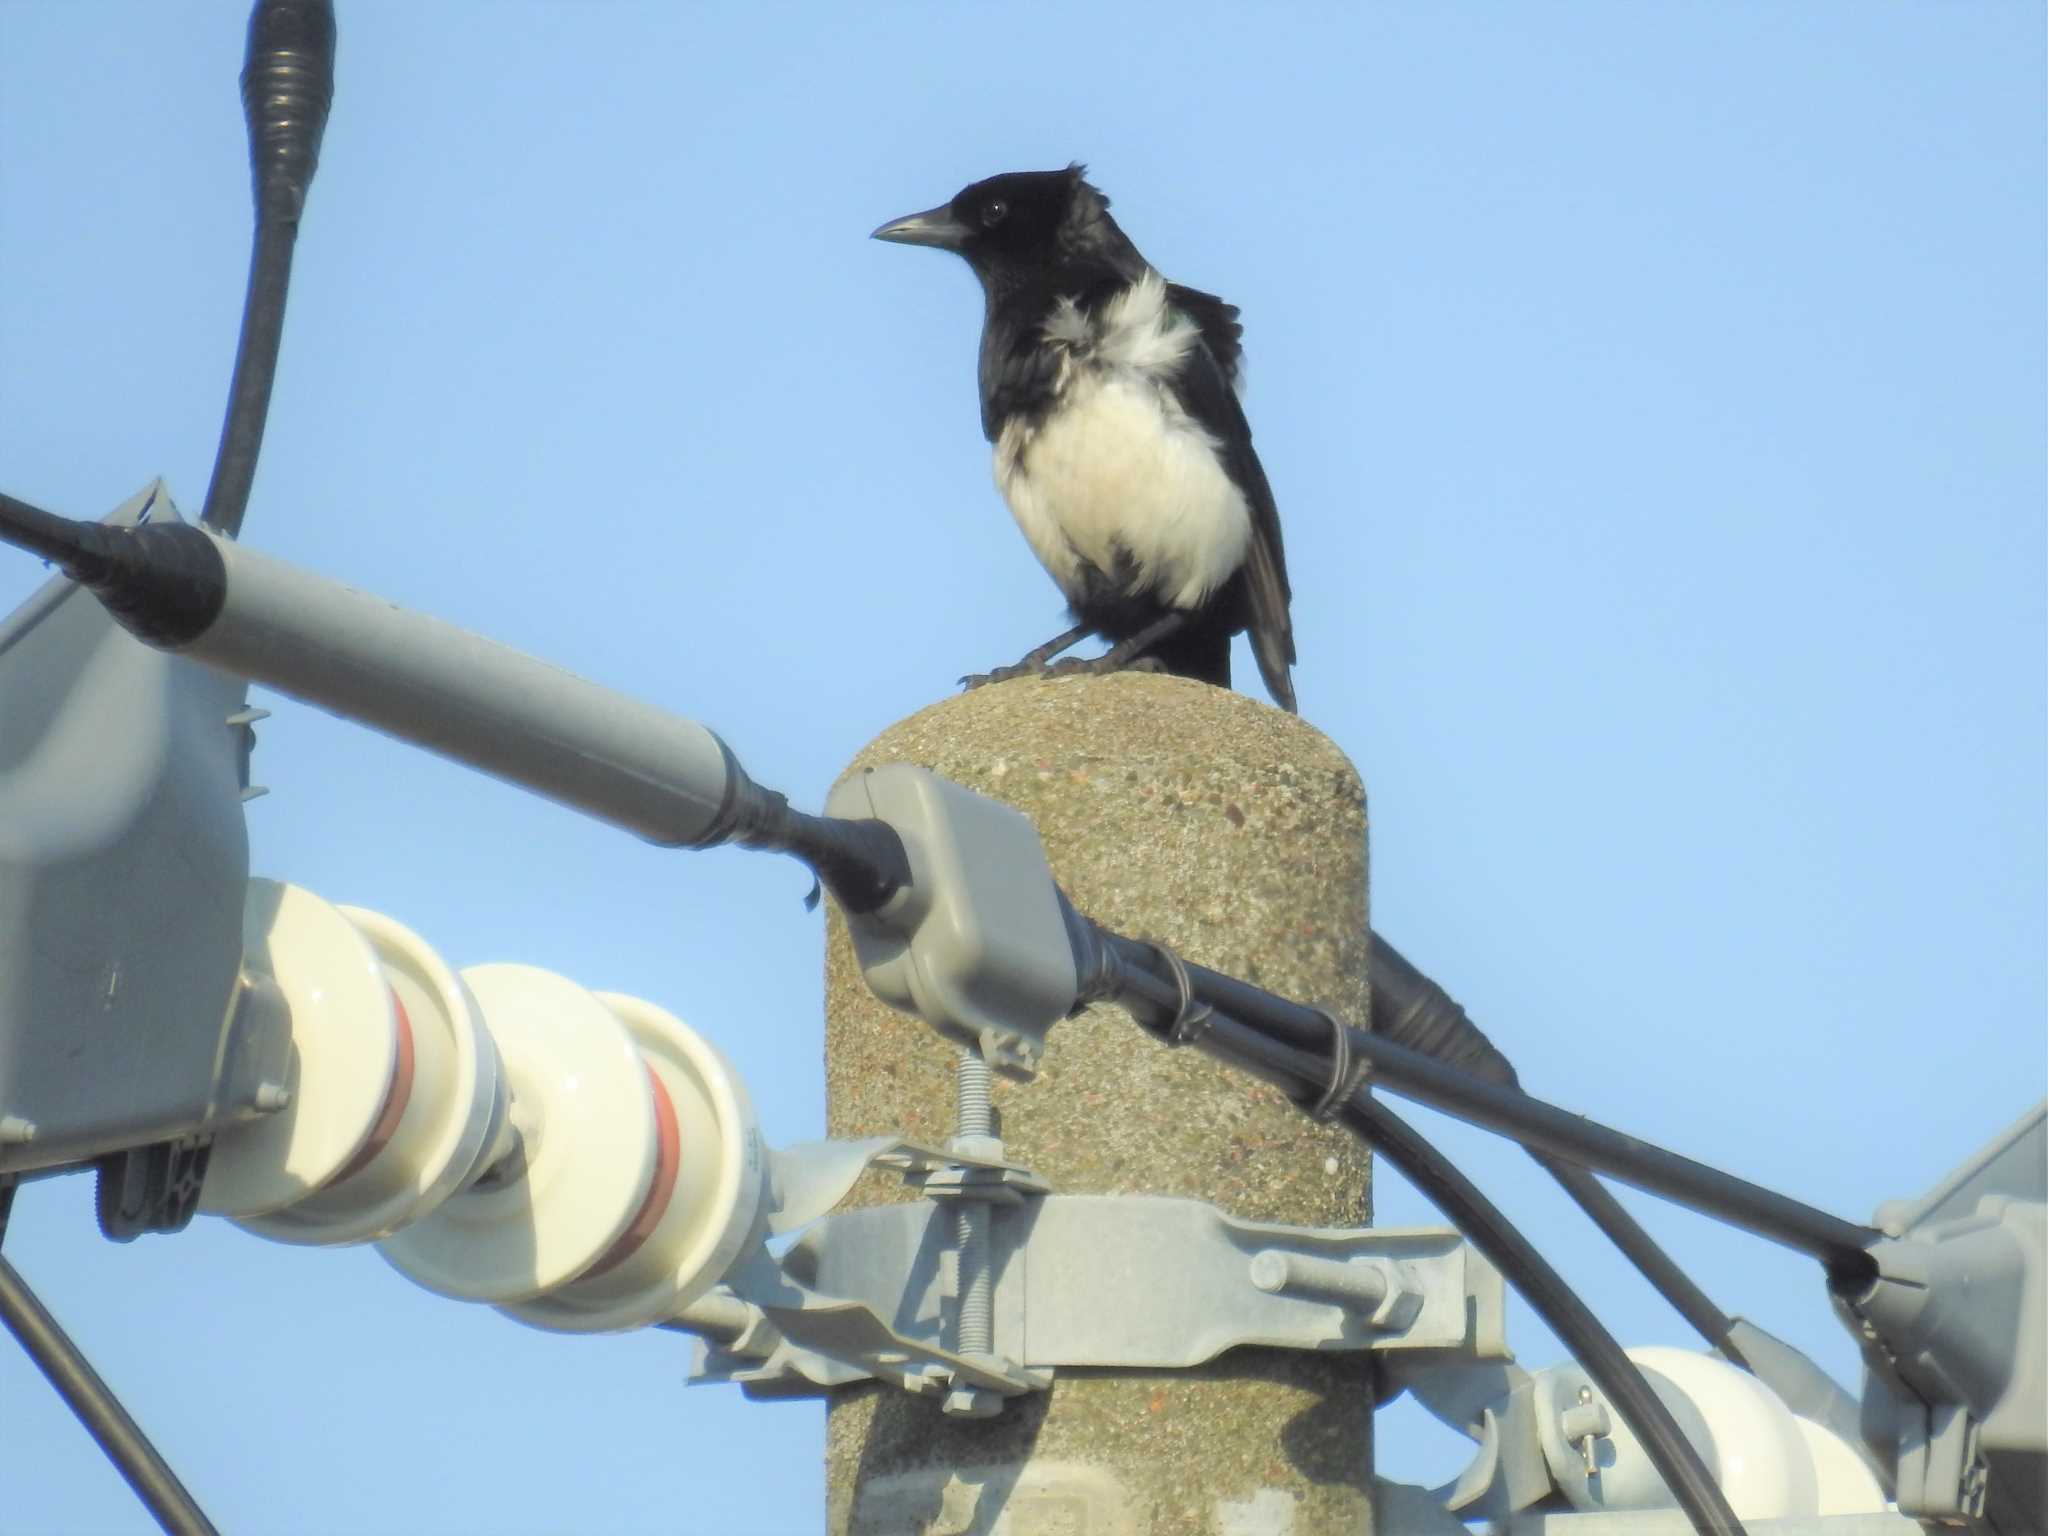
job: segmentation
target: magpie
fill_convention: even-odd
[[[1289,669],[1296,659],[1278,513],[1237,395],[1242,351],[1238,309],[1213,295],[1165,281],[1110,216],[1108,200],[1076,164],[1059,171],[1010,173],[973,183],[943,206],[883,224],[872,238],[950,250],[963,257],[981,283],[986,301],[978,370],[983,431],[993,445],[996,484],[1034,553],[1066,597],[1075,626],[1009,667],[963,679],[969,686],[1018,676],[1142,667],[1229,687],[1231,637],[1247,629],[1261,674],[1276,703],[1291,712],[1297,708]],[[1091,661],[1051,660],[1092,633],[1112,643]]]

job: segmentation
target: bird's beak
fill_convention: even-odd
[[[884,224],[872,232],[871,238],[897,243],[930,246],[957,252],[973,232],[953,216],[950,207],[943,205],[934,209],[900,218]]]

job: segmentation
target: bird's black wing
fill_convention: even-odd
[[[1207,346],[1232,387],[1238,385],[1242,352],[1242,327],[1238,319],[1240,310],[1217,296],[1168,282],[1166,292],[1169,304],[1195,321]]]
[[[1018,286],[990,311],[984,323],[978,371],[984,435],[993,444],[1006,423],[1015,417],[1035,418],[1052,405],[1065,348],[1046,341],[1043,326],[1063,297],[1092,313],[1123,286],[1114,271],[1102,270],[1081,281],[1068,274],[1055,282],[1049,273],[1042,281]]]
[[[991,316],[984,327],[978,369],[983,434],[992,443],[996,441],[1005,423],[1014,417],[1040,414],[1051,403],[1060,360],[1057,350],[1045,344],[1034,327],[1004,324],[1000,316]]]
[[[1173,385],[1183,409],[1218,441],[1226,471],[1244,495],[1251,515],[1251,536],[1244,570],[1248,633],[1263,680],[1277,703],[1292,713],[1297,708],[1289,670],[1296,658],[1289,608],[1291,595],[1276,504],[1268,480],[1252,445],[1249,425],[1234,389],[1242,352],[1238,309],[1211,295],[1169,284],[1169,301],[1198,325],[1204,343],[1192,351]]]

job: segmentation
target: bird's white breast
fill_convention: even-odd
[[[1134,569],[1131,591],[1152,593],[1174,609],[1195,609],[1242,564],[1250,534],[1250,516],[1243,495],[1223,471],[1210,435],[1182,410],[1168,385],[1200,338],[1194,323],[1167,305],[1163,280],[1150,273],[1091,317],[1064,299],[1045,326],[1045,339],[1066,349],[1053,407],[1036,424],[1007,423],[996,440],[995,477],[1015,519],[1043,566],[1072,600],[1083,590],[1082,563],[1112,573],[1124,554]]]

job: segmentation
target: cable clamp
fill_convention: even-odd
[[[1316,1008],[1316,1013],[1330,1024],[1331,1032],[1331,1076],[1320,1097],[1307,1111],[1311,1119],[1319,1123],[1329,1123],[1364,1084],[1370,1072],[1370,1061],[1364,1057],[1354,1058],[1349,1039],[1349,1028],[1330,1010]]]
[[[1210,1005],[1197,997],[1186,962],[1171,948],[1155,942],[1145,944],[1167,969],[1175,985],[1177,997],[1175,1015],[1166,1030],[1168,1045],[1177,1047],[1195,1043],[1206,1030],[1214,1011]]]

